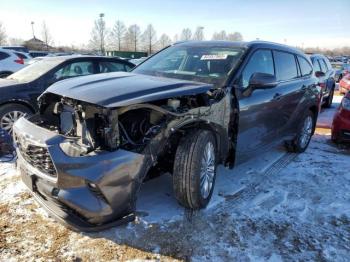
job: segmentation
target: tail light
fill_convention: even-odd
[[[23,58],[19,58],[13,61],[16,63],[21,64],[23,65],[24,63],[24,59]]]

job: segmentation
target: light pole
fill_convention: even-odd
[[[103,14],[105,13],[101,13],[99,14],[100,20],[100,49],[103,56],[104,54],[104,32],[105,28],[104,27],[104,23],[103,19],[105,15]]]
[[[34,23],[32,20],[31,24],[33,37],[35,40],[34,27]]]

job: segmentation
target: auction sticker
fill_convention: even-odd
[[[227,59],[227,54],[218,54],[214,55],[215,54],[211,55],[202,55],[201,60],[223,60]]]

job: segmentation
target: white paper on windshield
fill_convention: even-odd
[[[227,54],[218,54],[214,55],[202,55],[201,60],[223,60],[227,59]]]

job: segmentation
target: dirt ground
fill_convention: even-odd
[[[194,261],[348,261],[350,254],[350,148],[335,145],[330,141],[329,128],[318,129],[306,153],[300,155],[288,154],[281,150],[270,152],[258,159],[253,160],[232,170],[220,167],[215,191],[211,203],[205,210],[193,212],[182,209],[173,198],[171,190],[171,180],[166,176],[146,183],[139,202],[137,219],[131,223],[97,233],[75,233],[51,219],[43,209],[37,205],[22,183],[14,168],[14,163],[0,163],[0,261],[175,261],[179,260]]]

